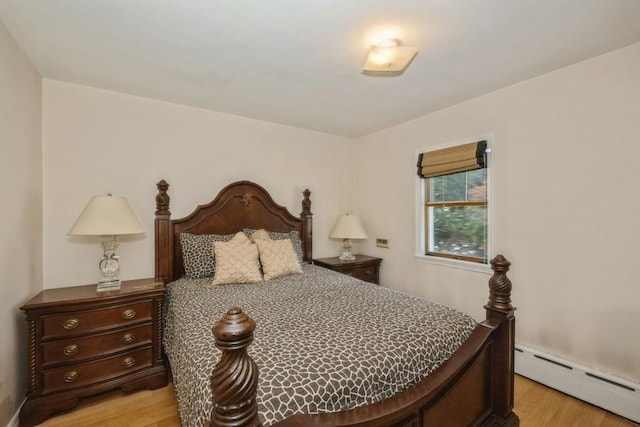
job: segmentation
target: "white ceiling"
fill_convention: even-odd
[[[358,137],[611,50],[640,41],[640,0],[58,0],[0,0],[0,19],[44,77],[123,92],[278,123],[352,137]],[[402,40],[403,44],[417,46],[420,52],[403,75],[396,77],[373,77],[360,74],[367,50],[380,29]]]

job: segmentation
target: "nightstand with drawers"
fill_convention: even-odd
[[[374,257],[357,254],[354,261],[342,261],[337,257],[314,259],[313,262],[316,265],[346,274],[371,283],[379,284],[379,269],[382,259]]]
[[[155,389],[167,385],[167,375],[162,348],[162,318],[164,285],[152,279],[122,281],[120,289],[97,293],[95,284],[91,285],[44,290],[21,308],[26,313],[29,337],[29,388],[26,401],[20,413],[20,427],[37,425],[55,413],[75,407],[78,399],[118,388],[127,391],[143,388]]]

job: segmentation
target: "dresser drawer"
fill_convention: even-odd
[[[153,304],[150,300],[131,304],[127,304],[94,310],[87,310],[75,313],[73,312],[42,317],[43,327],[43,338],[44,340],[56,337],[62,337],[76,335],[88,332],[92,332],[152,319]]]
[[[52,341],[48,341],[41,344],[42,354],[42,367],[48,367],[54,364],[73,362],[84,360],[94,357],[112,354],[126,349],[151,343],[153,338],[153,327],[151,323],[141,325],[95,335],[62,339]]]
[[[356,269],[349,271],[344,271],[344,273],[361,280],[374,283],[378,283],[378,269],[373,267],[369,268],[362,268]]]
[[[89,384],[95,384],[104,381],[122,376],[145,368],[151,366],[153,362],[153,352],[151,347],[148,347],[121,355],[95,361],[73,364],[68,366],[50,369],[42,371],[42,393],[45,394],[53,392],[69,390]]]
[[[365,255],[356,254],[353,261],[345,261],[341,260],[337,257],[314,259],[314,264],[324,268],[330,269],[356,278],[368,282],[375,284],[379,284],[379,269],[382,259]]]

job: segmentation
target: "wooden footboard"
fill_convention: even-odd
[[[486,308],[486,320],[478,325],[470,337],[446,363],[424,380],[393,397],[377,403],[341,412],[311,415],[297,414],[277,423],[281,427],[308,426],[447,426],[519,426],[519,420],[513,411],[515,310],[510,303],[511,283],[506,274],[511,263],[499,254],[491,262],[494,273],[489,281],[490,295]],[[213,328],[217,346],[222,350],[222,356],[212,375],[212,383],[214,407],[211,418],[212,426],[260,426],[257,412],[256,395],[258,376],[256,364],[246,351],[252,340],[255,324],[240,308],[231,308]]]

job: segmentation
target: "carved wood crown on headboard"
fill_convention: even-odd
[[[230,184],[223,188],[211,202],[198,206],[189,216],[171,220],[170,199],[168,192],[169,185],[164,179],[157,183],[155,234],[155,271],[156,279],[168,282],[181,277],[184,271],[179,237],[181,233],[204,234],[232,234],[245,229],[263,229],[280,232],[298,231],[302,244],[304,260],[310,262],[312,258],[312,218],[310,193],[308,189],[304,190],[301,204],[303,208],[299,218],[293,215],[286,208],[276,203],[265,189],[259,185],[249,181],[241,181]]]

